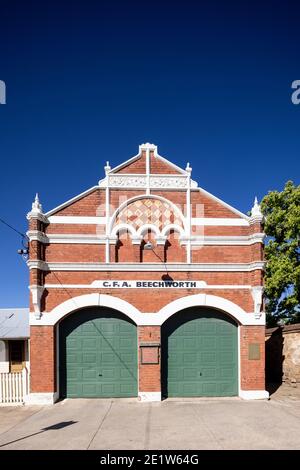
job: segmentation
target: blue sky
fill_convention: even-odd
[[[136,154],[139,144],[149,141],[158,145],[159,153],[180,166],[189,161],[199,185],[244,212],[250,210],[255,194],[260,200],[271,188],[280,190],[289,178],[299,183],[299,139],[300,107],[291,103],[291,82],[300,78],[300,52],[299,3],[287,1],[258,2],[212,1],[122,1],[24,2],[12,0],[1,4],[0,49],[0,80],[6,81],[7,103],[0,106],[1,201],[0,217],[24,232],[27,228],[26,214],[30,209],[35,192],[39,191],[44,210],[49,210],[97,183],[103,176],[103,167],[107,159],[114,166]],[[28,274],[26,265],[17,252],[21,242],[19,236],[0,224],[2,259],[0,274],[0,307],[28,306]]]

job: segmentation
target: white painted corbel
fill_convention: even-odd
[[[41,317],[41,301],[44,290],[44,288],[45,287],[36,285],[37,286],[29,286],[30,291],[32,296],[32,302],[34,309],[35,317],[36,319],[40,319]]]
[[[263,298],[263,294],[264,288],[261,286],[254,286],[253,288],[252,286],[251,292],[254,303],[254,316],[256,320],[260,319],[260,318],[262,314],[261,309]]]

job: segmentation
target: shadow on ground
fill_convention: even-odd
[[[47,431],[56,430],[61,429],[66,427],[77,423],[77,421],[67,421],[63,422],[60,422],[50,426],[43,428],[39,431],[23,437],[13,440],[9,442],[3,443],[5,444],[0,445],[0,448],[16,442],[24,440],[36,435],[41,434]]]

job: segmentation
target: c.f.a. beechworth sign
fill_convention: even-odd
[[[116,281],[104,280],[97,280],[92,283],[93,287],[104,288],[178,288],[186,289],[189,288],[202,288],[206,286],[206,283],[202,281],[189,281],[159,280],[120,280]]]

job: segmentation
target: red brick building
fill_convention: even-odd
[[[30,253],[28,264],[30,271],[30,392],[28,403],[52,403],[60,397],[120,397],[135,396],[143,400],[157,401],[169,396],[239,396],[243,398],[266,398],[264,341],[265,319],[262,302],[264,261],[263,250],[262,216],[256,200],[250,218],[199,187],[191,178],[192,168],[182,169],[160,156],[155,145],[145,143],[139,147],[138,155],[113,168],[106,162],[105,177],[97,185],[44,214],[37,196],[28,217],[29,223]]]

